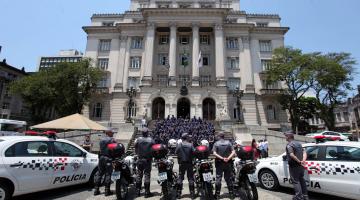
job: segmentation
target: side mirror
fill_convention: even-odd
[[[287,161],[287,155],[283,155],[282,157],[283,161]]]
[[[86,158],[87,157],[87,153],[85,152],[83,152],[82,155],[82,157]]]

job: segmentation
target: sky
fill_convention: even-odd
[[[48,56],[57,55],[60,49],[76,49],[84,52],[86,45],[86,35],[81,27],[90,24],[90,17],[95,13],[122,13],[129,8],[130,0],[0,0],[0,44],[2,48],[0,59],[7,58],[7,63],[18,68],[25,67],[25,71],[36,71],[40,56]],[[285,36],[286,45],[301,49],[305,52],[319,51],[324,52],[349,52],[360,63],[360,26],[359,22],[360,16],[360,0],[241,0],[241,9],[248,13],[271,14],[279,14],[282,19],[282,26],[290,27],[290,31]],[[354,76],[353,86],[360,84],[360,74]],[[356,70],[360,72],[360,64],[356,65]]]

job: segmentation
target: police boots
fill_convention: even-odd
[[[235,198],[233,186],[230,186],[229,189],[229,195],[230,197],[228,198],[233,199]]]
[[[95,186],[94,189],[94,196],[96,196],[100,194],[100,192],[99,187]]]
[[[195,199],[196,198],[195,191],[195,186],[193,185],[189,185],[189,187],[191,199]]]
[[[177,189],[176,187],[177,191],[176,196],[177,199],[181,199],[182,187],[183,187],[182,184],[177,184]]]
[[[220,197],[221,185],[215,185],[215,199],[220,199]]]
[[[136,193],[137,197],[139,197],[141,192],[141,183],[136,183]]]
[[[145,198],[149,198],[153,196],[153,195],[150,191],[150,183],[146,183],[144,184],[145,188]]]
[[[110,189],[110,187],[106,187],[105,190],[105,196],[109,196],[114,194],[113,193]]]

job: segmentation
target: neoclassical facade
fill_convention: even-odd
[[[200,117],[205,119],[221,121],[242,121],[247,125],[259,125],[278,130],[282,125],[287,125],[288,121],[287,113],[281,108],[276,99],[283,84],[267,84],[264,72],[271,57],[273,49],[284,45],[284,36],[289,28],[281,26],[279,15],[248,14],[240,9],[240,0],[234,0],[131,0],[130,10],[122,14],[94,14],[91,19],[91,25],[82,27],[87,34],[87,44],[85,56],[93,59],[94,65],[104,70],[106,74],[99,85],[99,90],[94,96],[90,104],[84,111],[91,118],[115,127],[124,122],[130,116],[134,119],[157,119],[172,115],[179,117]],[[132,87],[137,91],[133,106],[129,106],[129,98],[126,91]],[[234,95],[238,87],[243,93],[239,103]],[[185,86],[187,90],[184,94],[179,91]]]

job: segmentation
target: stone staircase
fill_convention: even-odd
[[[128,144],[127,148],[127,152],[135,152],[135,141],[137,138],[142,136],[142,135],[141,131],[137,128],[135,128],[134,133]]]

